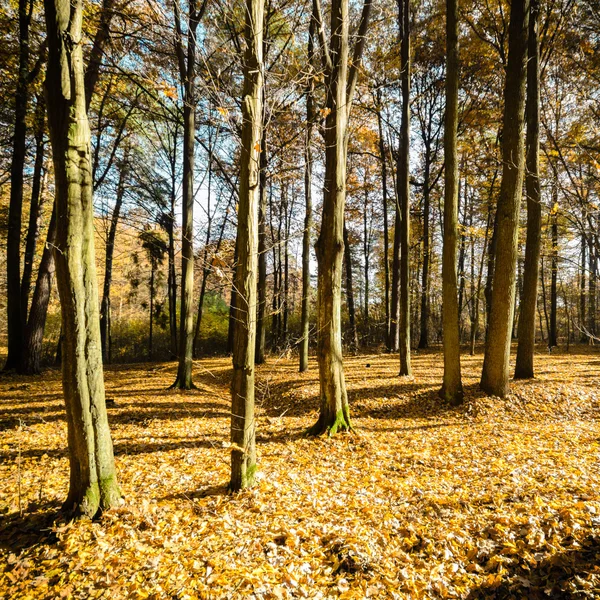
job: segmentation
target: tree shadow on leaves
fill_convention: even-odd
[[[29,504],[22,514],[16,513],[3,517],[0,527],[0,549],[14,554],[18,554],[22,550],[41,544],[50,545],[56,544],[59,540],[54,529],[55,523],[65,521],[59,504],[48,502],[42,503],[34,502]]]
[[[576,547],[540,560],[535,567],[531,567],[522,559],[510,566],[499,585],[488,586],[484,584],[470,592],[468,600],[484,599],[497,600],[513,600],[526,598],[530,600],[566,599],[600,598],[600,535],[589,535]]]

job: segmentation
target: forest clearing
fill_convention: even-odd
[[[346,370],[354,433],[315,439],[304,434],[318,415],[318,372],[315,365],[300,375],[291,359],[273,359],[257,372],[257,484],[238,494],[228,494],[231,360],[224,358],[204,359],[194,363],[196,390],[184,393],[169,389],[177,365],[160,363],[107,367],[106,378],[109,417],[124,504],[97,519],[68,522],[56,515],[68,486],[66,425],[58,370],[39,377],[3,376],[0,391],[0,425],[2,432],[0,479],[1,543],[0,596],[9,598],[599,598],[600,594],[600,356],[595,348],[579,346],[568,352],[535,354],[539,365],[536,380],[515,381],[507,399],[488,397],[476,388],[483,355],[463,356],[465,403],[454,409],[440,404],[437,394],[444,361],[438,351],[417,352],[413,358],[414,378],[397,378],[397,357],[387,354],[347,357]]]

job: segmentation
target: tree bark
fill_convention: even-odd
[[[193,389],[194,385],[192,379],[194,326],[193,302],[194,280],[193,219],[194,209],[194,167],[196,98],[195,94],[196,60],[196,33],[199,21],[199,16],[196,11],[196,0],[189,0],[187,47],[187,58],[183,58],[180,20],[176,8],[177,42],[181,80],[184,86],[183,182],[182,205],[182,267],[179,338],[179,362],[176,380],[172,387],[185,390]]]
[[[97,280],[94,254],[93,191],[89,124],[87,117],[84,83],[82,27],[83,11],[81,0],[45,0],[45,8],[49,54],[46,86],[50,132],[53,153],[57,215],[57,237],[55,254],[64,336],[62,354],[63,388],[67,415],[70,470],[70,485],[65,507],[90,517],[120,502],[121,495],[118,487],[111,439],[106,412],[100,341]]]
[[[539,49],[538,33],[539,5],[538,0],[531,0],[528,46],[526,120],[526,176],[527,212],[527,232],[523,281],[523,290],[521,299],[518,329],[518,343],[514,379],[534,378],[535,320],[535,315],[537,304],[541,242],[542,211],[539,172]]]
[[[399,330],[400,376],[408,376],[412,375],[410,355],[411,348],[410,323],[410,258],[409,254],[410,242],[410,183],[409,179],[410,141],[410,96],[411,74],[410,47],[410,0],[400,0],[399,5],[400,47],[400,59],[402,99],[401,133],[397,172],[401,235],[400,244],[400,315]]]
[[[302,245],[302,296],[301,319],[301,333],[299,367],[299,371],[304,373],[308,368],[308,359],[310,335],[310,249],[312,226],[312,171],[313,167],[312,146],[312,136],[314,125],[314,54],[315,32],[315,19],[311,16],[309,27],[308,52],[309,76],[306,92],[306,115],[307,121],[305,135],[305,170],[304,174],[305,202],[305,208],[304,227]]]
[[[262,119],[263,118],[260,160],[260,178],[258,230],[258,273],[257,292],[258,296],[257,305],[257,324],[255,358],[255,364],[263,364],[266,359],[266,314],[267,292],[267,255],[266,234],[267,200],[267,168],[268,164],[264,109]]]
[[[316,246],[318,266],[318,347],[320,390],[320,412],[318,420],[310,430],[313,435],[328,432],[330,436],[341,430],[351,429],[349,409],[343,365],[341,335],[341,285],[344,248],[343,231],[346,190],[347,126],[364,45],[371,4],[371,0],[366,0],[362,12],[352,64],[348,72],[349,0],[332,0],[331,9],[330,44],[326,45],[319,0],[313,0],[313,11],[317,20],[317,28],[320,33],[327,91],[326,106],[328,110],[325,126],[325,166],[324,191],[321,229]]]
[[[498,224],[494,279],[492,285],[492,300],[483,369],[480,386],[488,394],[505,397],[509,389],[509,365],[511,334],[513,322],[519,215],[524,169],[524,138],[523,134],[524,118],[529,0],[512,0],[509,30],[509,52],[504,96],[505,104],[503,127],[503,174],[497,212]]]
[[[431,149],[429,144],[426,144],[425,153],[425,157],[423,207],[423,256],[422,279],[421,302],[420,335],[418,347],[423,349],[428,347],[429,301],[429,273],[430,251],[430,181],[431,159]]]
[[[238,249],[238,260],[236,274],[237,302],[235,314],[232,395],[231,439],[232,444],[230,489],[236,491],[252,485],[256,469],[254,398],[254,375],[256,322],[258,229],[258,211],[260,191],[260,149],[263,106],[263,26],[264,0],[247,0],[245,32],[246,46],[244,73],[244,85],[242,107],[243,123],[237,241]]]
[[[580,315],[579,313],[580,333],[580,342],[583,343],[587,342],[588,338],[585,333],[586,323],[586,271],[587,267],[586,256],[586,241],[587,243],[585,232],[582,232],[581,237],[581,261],[579,299],[579,307]]]
[[[442,275],[442,290],[443,296],[442,317],[444,360],[444,371],[443,382],[440,394],[443,399],[453,405],[461,404],[463,397],[460,357],[459,316],[457,293],[457,273],[456,264],[458,217],[458,172],[457,149],[458,101],[459,65],[458,42],[458,0],[446,0],[447,15],[446,20],[447,57],[446,78],[446,105],[444,137],[445,173],[443,254]]]
[[[34,258],[39,235],[42,201],[41,194],[45,147],[44,139],[45,127],[45,103],[43,94],[38,94],[35,115],[35,159],[32,183],[32,187],[28,228],[24,258],[23,274],[21,284],[21,313],[25,323],[27,320],[29,299]]]
[[[387,180],[386,154],[383,133],[383,125],[381,113],[381,92],[378,87],[377,94],[377,114],[381,168],[383,204],[383,239],[384,267],[384,293],[385,315],[385,343],[388,351],[392,351],[391,331],[390,298],[389,248],[389,235],[388,231]]]
[[[54,253],[57,226],[56,219],[56,202],[54,202],[53,209],[50,221],[45,244],[40,263],[25,332],[23,358],[21,368],[23,374],[32,375],[41,373],[41,358],[43,346],[43,338],[48,307],[55,270]]]
[[[23,176],[26,154],[26,120],[28,100],[30,49],[29,45],[31,14],[29,0],[19,0],[18,7],[19,35],[19,66],[15,96],[15,116],[11,162],[11,179],[8,221],[6,264],[7,274],[7,307],[8,353],[5,370],[18,369],[22,358],[24,321],[25,317],[22,310],[21,291],[21,236],[23,193],[24,184]]]
[[[112,268],[117,227],[119,222],[124,195],[127,176],[128,176],[128,152],[126,148],[119,170],[119,180],[117,188],[117,193],[111,219],[105,250],[105,272],[103,286],[103,292],[100,310],[100,326],[102,353],[103,359],[105,364],[110,364],[112,357],[111,316],[111,301],[110,296],[112,280]]]
[[[348,345],[351,352],[356,352],[358,348],[358,339],[356,323],[356,311],[354,297],[353,281],[352,262],[351,250],[349,240],[348,229],[344,223],[343,235],[344,243],[344,256],[346,280],[346,300],[349,318]]]
[[[553,208],[553,212],[551,216],[551,275],[550,298],[550,319],[549,342],[549,348],[557,347],[557,302],[558,296],[557,283],[558,261],[558,206],[556,202]],[[555,194],[557,197],[558,187],[557,189],[558,182],[557,180]]]

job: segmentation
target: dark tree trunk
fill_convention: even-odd
[[[557,205],[555,203],[551,217],[551,276],[550,299],[550,319],[549,342],[549,348],[557,347],[557,300],[558,296],[557,289],[558,257],[558,220]]]
[[[509,49],[504,96],[503,140],[502,144],[503,166],[502,180],[497,212],[498,227],[494,277],[492,285],[492,300],[483,369],[480,386],[483,390],[492,395],[505,397],[509,389],[509,364],[511,335],[513,323],[519,215],[524,169],[524,123],[529,5],[529,0],[512,0],[509,30]]]
[[[379,143],[379,148],[381,165],[383,216],[383,222],[384,286],[385,324],[385,341],[388,351],[392,350],[390,314],[390,284],[389,261],[389,244],[388,221],[388,206],[387,175],[386,156],[383,132],[383,126],[381,112],[382,109],[381,92],[378,87],[377,94],[377,112]]]
[[[238,251],[238,262],[235,279],[238,296],[235,314],[233,362],[231,428],[231,471],[230,490],[235,491],[253,485],[256,468],[254,401],[254,387],[257,281],[258,231],[258,209],[260,201],[260,149],[263,107],[263,32],[264,0],[247,0],[245,30],[246,50],[244,63],[244,84],[242,110],[243,120],[237,241]]]
[[[429,339],[428,331],[429,317],[429,272],[430,250],[430,181],[431,159],[431,149],[428,143],[425,150],[424,194],[423,199],[423,256],[422,279],[421,302],[420,335],[418,347],[422,349],[427,348]]]
[[[263,364],[266,359],[266,315],[267,293],[267,256],[266,233],[267,191],[267,168],[268,164],[266,135],[264,123],[265,116],[263,113],[263,125],[261,145],[259,182],[260,188],[259,194],[258,249],[257,312],[257,324],[255,358],[255,364]]]
[[[526,168],[527,220],[527,233],[523,281],[518,330],[518,343],[515,372],[515,379],[534,377],[535,317],[538,297],[539,263],[541,247],[541,232],[542,218],[541,195],[539,176],[539,54],[538,31],[539,7],[538,0],[532,0],[529,27],[527,76],[526,127]]]
[[[56,241],[56,202],[53,209],[47,234],[46,241],[39,267],[25,333],[22,367],[22,373],[31,375],[40,373],[44,331],[55,268],[53,249]]]
[[[397,172],[400,215],[400,293],[399,310],[400,314],[399,331],[400,376],[408,376],[412,375],[410,355],[411,350],[410,319],[411,313],[410,290],[410,184],[409,177],[410,141],[410,97],[411,75],[410,46],[410,0],[399,0],[400,53],[402,103],[401,130]]]
[[[45,126],[45,103],[43,95],[38,94],[35,116],[35,159],[33,175],[28,228],[24,258],[24,263],[21,287],[21,313],[25,322],[27,317],[33,265],[39,234],[42,202],[41,193],[45,146],[44,140]]]
[[[100,326],[102,350],[103,359],[105,364],[110,364],[112,358],[111,315],[111,301],[110,297],[112,280],[112,268],[117,227],[119,222],[128,173],[127,150],[120,166],[118,187],[106,244],[105,257],[105,273],[103,287],[103,292],[100,310]]]
[[[594,344],[594,338],[596,335],[596,284],[597,268],[596,249],[590,233],[590,238],[588,242],[588,261],[589,265],[588,286],[588,328],[590,343]]]
[[[177,160],[178,132],[178,122],[176,122],[173,138],[172,152],[170,156],[171,181],[170,198],[170,208],[167,223],[168,245],[168,292],[169,314],[170,344],[171,356],[174,358],[178,356],[177,322],[177,286],[175,262],[175,219]]]
[[[581,333],[580,338],[580,343],[584,343],[589,339],[585,333],[586,323],[586,271],[587,267],[586,254],[586,236],[584,231],[581,236],[581,262],[580,279],[579,302],[579,312],[580,310],[579,320]]]
[[[348,346],[351,352],[356,352],[358,348],[358,339],[356,323],[356,313],[354,297],[352,264],[351,247],[350,249],[348,230],[344,223],[343,235],[344,243],[344,263],[346,279],[346,300],[349,319]]]
[[[28,100],[29,66],[30,49],[29,44],[29,31],[31,16],[30,2],[26,0],[19,0],[18,7],[19,33],[19,66],[15,96],[15,115],[11,161],[11,174],[6,261],[7,277],[6,281],[7,292],[8,355],[4,370],[18,369],[22,357],[24,324],[25,316],[22,309],[21,290],[21,236],[23,193],[24,184],[23,175],[26,153],[26,120]]]

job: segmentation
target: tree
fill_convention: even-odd
[[[515,372],[515,379],[530,378],[534,376],[535,323],[539,274],[539,261],[541,244],[542,207],[539,174],[539,47],[538,36],[539,4],[538,0],[531,0],[529,27],[527,72],[526,128],[526,178],[527,210],[527,233],[523,282],[518,329],[518,342]]]
[[[196,7],[196,0],[189,0],[188,13],[187,52],[184,52],[181,19],[178,0],[174,0],[174,7],[176,30],[176,38],[175,42],[180,79],[184,89],[183,173],[182,216],[182,264],[178,372],[173,387],[187,390],[192,388],[193,341],[194,337],[193,322],[194,255],[193,246],[194,194],[194,162],[196,93],[195,89],[196,69],[196,34],[199,23],[206,8],[206,0],[202,4],[198,11]]]
[[[505,103],[503,125],[502,154],[503,161],[501,186],[497,210],[497,241],[489,323],[482,375],[480,385],[485,392],[502,397],[507,395],[509,387],[509,368],[510,348],[514,309],[519,215],[524,169],[524,120],[529,0],[514,0],[511,7],[509,31],[509,48],[504,95]]]
[[[242,135],[240,181],[237,240],[236,297],[234,328],[232,396],[231,439],[232,445],[230,490],[235,491],[253,485],[256,468],[254,397],[254,386],[257,280],[258,230],[258,211],[260,191],[260,157],[262,130],[263,96],[263,32],[264,0],[246,0],[245,36],[246,46],[244,65],[244,84],[242,100]]]
[[[446,29],[447,51],[446,86],[446,105],[444,139],[445,173],[443,255],[442,277],[443,297],[442,315],[443,325],[444,374],[441,396],[452,405],[461,404],[463,397],[460,357],[459,315],[457,292],[457,275],[456,264],[458,217],[458,167],[457,144],[459,68],[458,37],[458,0],[446,0]]]
[[[112,444],[106,411],[100,342],[97,282],[94,251],[93,191],[90,138],[84,81],[82,30],[83,10],[82,0],[45,0],[45,8],[49,55],[46,83],[48,101],[48,118],[53,154],[57,216],[57,234],[55,255],[64,337],[62,352],[63,389],[67,415],[70,470],[70,485],[65,507],[90,517],[120,502],[121,496],[117,481]]]
[[[410,154],[410,96],[411,74],[410,45],[410,0],[400,0],[399,5],[400,57],[402,104],[402,112],[400,142],[397,171],[398,185],[398,199],[400,219],[400,259],[399,326],[400,376],[411,376],[410,348],[411,344],[410,329],[410,266],[409,248],[410,242],[410,174],[409,170]]]
[[[347,430],[351,428],[349,408],[342,359],[341,304],[341,287],[344,240],[343,236],[346,187],[346,169],[348,134],[348,121],[363,51],[372,0],[365,0],[363,7],[353,59],[348,70],[349,39],[349,0],[333,0],[331,10],[330,40],[327,44],[319,0],[314,0],[313,9],[320,38],[321,53],[325,72],[326,99],[325,142],[325,177],[321,229],[316,246],[318,266],[318,344],[320,395],[320,415],[310,433],[316,435],[326,432],[333,436],[338,430]]]

